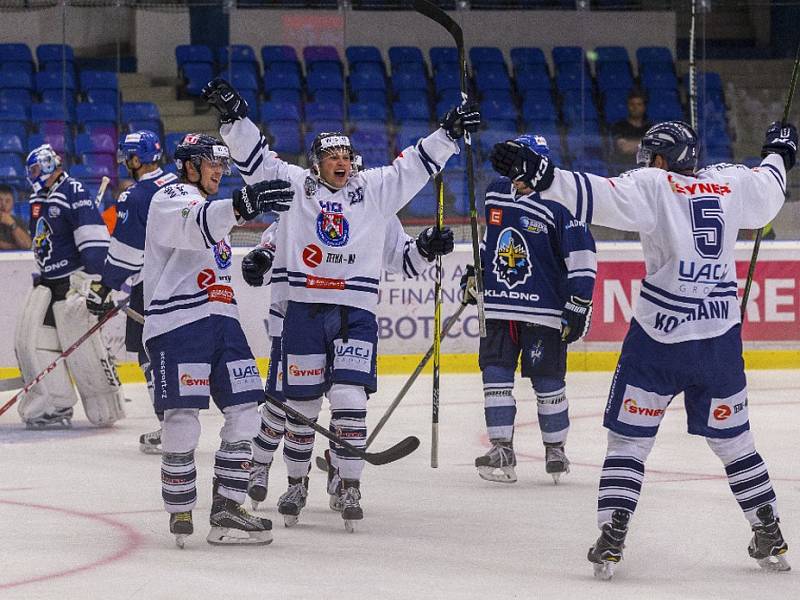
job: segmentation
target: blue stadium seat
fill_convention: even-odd
[[[326,65],[335,66],[341,75],[343,70],[342,63],[337,50],[334,46],[306,46],[303,50],[303,56],[307,73],[311,73],[317,68],[322,65]]]
[[[365,64],[377,64],[383,70],[383,59],[380,50],[374,46],[350,46],[344,51],[351,71],[356,65]]]
[[[584,61],[585,54],[583,48],[576,46],[557,46],[552,49],[551,54],[557,70],[565,63],[580,63]]]
[[[65,130],[59,133],[45,133],[31,134],[28,138],[28,151],[33,149],[46,143],[50,144],[56,152],[64,158],[74,153],[74,144],[71,135]]]
[[[344,132],[345,129],[343,120],[319,116],[321,117],[312,117],[306,120],[307,132],[306,136],[310,136],[311,141],[306,144],[306,147],[310,148],[315,135],[320,132]]]
[[[265,122],[269,122],[277,120],[294,121],[299,125],[302,119],[298,106],[292,103],[276,101],[267,101],[260,104],[260,111],[261,120]]]
[[[407,89],[405,90],[400,90],[396,96],[398,102],[411,103],[428,103],[429,100],[427,91],[418,89]]]
[[[21,89],[29,91],[29,92],[34,90],[34,83],[33,79],[29,73],[23,70],[10,70],[6,71],[0,71],[0,88],[5,89]]]
[[[311,102],[306,105],[306,114],[311,118],[331,119],[340,120],[344,120],[344,104],[342,103],[321,102],[315,101],[316,102]]]
[[[526,90],[533,89],[549,89],[552,85],[546,65],[536,64],[525,64],[517,67],[515,74],[516,85],[521,94]]]
[[[499,99],[493,100],[484,99],[480,104],[480,108],[481,116],[490,122],[497,120],[511,120],[516,121],[517,115],[517,110],[512,102]]]
[[[362,63],[357,63],[350,68],[350,76],[357,74],[364,76],[369,76],[385,78],[385,69],[381,63],[367,62],[360,62]]]
[[[557,112],[551,98],[534,95],[530,95],[523,100],[521,108],[521,113],[524,120],[529,121],[536,121],[540,120],[549,121],[555,121],[557,118]]]
[[[457,48],[448,46],[449,47],[431,47],[429,51],[430,60],[435,71],[437,66],[442,64],[453,63],[458,64],[459,60]]]
[[[361,89],[353,92],[351,100],[356,102],[369,103],[387,103],[387,91],[384,89]]]
[[[559,91],[587,89],[591,89],[592,83],[591,77],[587,74],[583,74],[578,70],[569,69],[571,70],[563,70],[558,72],[555,80],[556,86]]]
[[[182,140],[185,135],[185,132],[174,132],[172,133],[167,133],[165,137],[164,148],[165,148],[167,157],[172,158],[178,145]]]
[[[348,112],[348,116],[350,120],[362,120],[366,119],[371,120],[386,120],[388,117],[388,112],[385,104],[373,104],[351,103]]]
[[[91,103],[104,104],[116,106],[119,101],[119,93],[113,90],[99,89],[90,89],[85,94],[86,100]]]
[[[511,82],[506,72],[501,70],[491,69],[482,69],[475,72],[474,81],[479,92],[483,92],[489,90],[511,90]]]
[[[200,96],[202,89],[205,85],[213,76],[214,72],[213,67],[210,63],[200,62],[187,62],[182,65],[181,72],[186,84],[186,92],[191,96]]]
[[[408,121],[418,121],[427,122],[431,120],[430,109],[427,103],[411,102],[412,103],[398,101],[393,104],[393,113],[396,122],[401,123]]]
[[[30,111],[30,107],[17,105],[2,105],[0,108],[0,122],[6,121],[25,122],[29,121]]]
[[[469,59],[474,69],[486,64],[489,68],[498,70],[506,68],[505,61],[502,52],[499,47],[479,46],[474,46],[469,49]]]
[[[349,77],[350,91],[355,92],[363,90],[386,90],[386,82],[382,73],[378,73],[371,71],[360,70],[351,73]]]
[[[610,125],[616,122],[627,118],[628,114],[627,107],[627,103],[624,97],[620,98],[620,97],[611,95],[606,97],[604,101],[604,113],[606,122]]]
[[[542,65],[547,69],[547,62],[543,51],[537,47],[515,47],[510,49],[510,56],[512,64],[515,70],[524,65]]]
[[[65,62],[74,64],[75,58],[73,49],[70,45],[64,44],[40,44],[36,50],[36,55],[40,70],[45,68],[46,63],[60,63]]]
[[[156,104],[149,102],[126,102],[122,104],[121,111],[122,122],[128,122],[134,120],[160,120],[160,115],[159,110]]]
[[[103,71],[90,71],[82,71],[80,75],[80,85],[82,90],[95,89],[103,89],[118,90],[118,85],[117,74],[113,72]]]
[[[315,90],[311,93],[312,97],[312,101],[344,105],[344,94],[342,89],[321,89],[319,90]]]
[[[224,67],[229,63],[240,63],[252,65],[257,70],[258,66],[255,53],[251,46],[242,44],[233,44],[235,45],[223,46],[218,49],[218,64]]]
[[[411,75],[426,79],[427,77],[427,71],[424,63],[408,62],[393,65],[392,70],[392,74],[411,74]]]
[[[111,178],[115,178],[118,172],[116,166],[110,170],[106,164],[100,164],[92,163],[90,164],[74,164],[69,170],[71,176],[85,183],[98,185],[104,176]]]
[[[302,93],[300,89],[274,89],[268,91],[268,96],[270,100],[276,101],[289,102],[301,107],[302,105]]]
[[[446,90],[460,90],[460,75],[458,71],[448,70],[443,70],[434,74],[434,85],[437,95],[440,94]]]
[[[420,49],[414,46],[394,46],[389,48],[388,53],[392,70],[394,70],[396,66],[405,63],[415,63],[424,64],[424,58]]]
[[[261,55],[265,68],[272,63],[289,62],[299,62],[297,54],[294,48],[288,45],[266,45],[261,48]]]
[[[647,110],[647,116],[650,121],[654,122],[658,122],[670,120],[682,120],[684,117],[683,110],[680,104],[676,102],[664,101],[666,102],[655,101],[648,103]]]
[[[249,64],[239,63],[233,63],[230,70],[221,71],[218,75],[228,81],[238,90],[257,92],[260,90],[259,78],[256,73],[252,71]]]
[[[37,92],[49,89],[61,89],[65,88],[73,93],[76,88],[74,76],[69,73],[63,74],[59,71],[41,71],[36,74],[35,79]]]
[[[302,90],[302,85],[299,74],[293,71],[284,69],[274,70],[271,69],[265,73],[264,82],[264,87],[265,91],[270,92],[280,89],[285,89]]]
[[[62,104],[56,103],[40,103],[31,105],[31,120],[36,123],[49,122],[65,122],[69,121],[69,116],[68,112]]]
[[[303,151],[303,142],[300,133],[299,127],[292,121],[277,121],[269,124],[267,131],[271,139],[270,144],[271,148],[280,154],[287,153],[285,154],[300,155]]]
[[[597,79],[598,89],[602,92],[612,89],[618,89],[629,90],[633,85],[633,79],[629,69],[602,69],[597,74]]]
[[[344,84],[341,74],[327,70],[318,69],[309,73],[307,77],[307,85],[309,92],[314,92],[318,90],[331,89],[344,90]]]
[[[663,72],[657,72],[647,71],[641,74],[642,86],[648,90],[676,89],[678,84],[677,78],[674,73],[665,71]]]
[[[14,105],[29,106],[32,104],[33,98],[31,92],[25,89],[20,89],[0,88],[0,105]]]
[[[701,71],[697,73],[696,84],[698,90],[715,91],[722,93],[723,89],[721,77],[718,72],[705,72]]]
[[[86,154],[99,153],[108,154],[116,156],[117,148],[116,141],[110,136],[102,134],[88,134],[84,133],[77,136],[75,140],[75,152],[78,154]]]
[[[405,211],[409,216],[421,218],[435,216],[437,204],[437,199],[432,183],[425,186],[405,207]]]
[[[392,73],[392,86],[395,92],[396,93],[402,90],[407,90],[411,89],[416,90],[426,90],[428,85],[426,78],[418,73],[406,72]]]
[[[4,121],[0,120],[0,134],[6,134],[15,135],[23,141],[24,148],[27,148],[27,142],[28,132],[26,123],[13,121]]]
[[[15,134],[0,134],[0,153],[15,153],[22,154],[26,152],[23,138]],[[28,141],[26,137],[24,141]]]
[[[595,50],[598,63],[607,63],[612,62],[629,63],[630,59],[626,48],[622,46],[597,46]]]
[[[654,65],[654,64],[669,65],[671,69],[674,64],[673,57],[671,51],[665,47],[648,46],[644,47],[641,47],[636,50],[636,56],[640,71],[644,65]]]
[[[414,146],[418,140],[426,136],[431,133],[430,126],[411,122],[413,123],[404,123],[400,125],[397,134],[397,150],[401,151],[410,146]]]
[[[61,89],[49,89],[41,92],[40,96],[43,103],[53,103],[65,105],[67,112],[69,121],[75,121],[75,112],[76,102],[74,94],[73,94],[67,90],[66,96]]]
[[[176,61],[179,68],[183,67],[184,63],[206,63],[213,66],[214,60],[213,52],[210,47],[203,45],[189,45],[180,45],[176,46],[175,51]]]
[[[33,67],[33,55],[27,44],[17,43],[2,43],[0,46],[0,63],[28,63]]]

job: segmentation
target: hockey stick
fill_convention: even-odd
[[[0,407],[0,415],[4,414],[8,409],[16,403],[20,396],[27,392],[47,375],[54,370],[61,361],[66,359],[70,355],[83,343],[111,319],[115,315],[126,306],[129,300],[126,298],[109,311],[94,325],[68,348],[59,355],[55,360],[36,376],[7,402]]]
[[[311,428],[334,443],[346,449],[353,454],[374,465],[381,465],[390,463],[405,457],[417,449],[420,443],[419,439],[414,436],[407,437],[396,444],[380,452],[374,453],[367,452],[349,443],[328,429],[307,418],[306,416],[287,405],[265,395],[265,401],[281,410],[301,423]]]
[[[697,131],[697,101],[696,78],[695,45],[696,13],[696,0],[692,0],[691,5],[691,16],[689,46],[689,68],[688,72],[689,80],[689,97],[690,119],[691,127]]]
[[[107,176],[103,176],[101,180],[100,186],[96,195],[95,200],[95,207],[98,209],[102,201],[103,196],[110,181],[110,180]]]
[[[428,350],[390,405],[368,437],[366,443],[366,449],[370,446],[376,437],[420,375],[432,357],[434,352],[433,344]],[[457,311],[445,320],[441,333],[441,338],[445,338],[454,324],[458,321],[462,313],[466,309],[467,304],[461,303]],[[317,467],[324,471],[327,471],[327,462],[323,457],[319,456],[315,459]]]
[[[757,232],[751,257],[740,309],[740,319],[743,324],[746,314],[746,309],[752,283],[760,246],[764,232],[763,226]],[[787,98],[783,113],[782,122],[783,126],[787,123],[792,104],[794,94],[800,68],[800,40],[797,47],[794,64]]]
[[[480,336],[485,338],[486,334],[484,299],[484,288],[480,255],[480,236],[478,226],[475,192],[475,182],[471,136],[469,132],[465,132],[464,136],[467,168],[467,183],[472,247],[476,281],[476,295]],[[468,100],[467,77],[467,67],[462,28],[448,15],[441,9],[427,0],[414,0],[413,4],[416,11],[436,22],[448,31],[453,38],[458,50],[460,74],[460,88],[463,103]]]
[[[442,265],[441,256],[437,255],[435,261],[436,269],[435,290],[434,327],[433,356],[432,414],[431,443],[431,468],[438,468],[438,436],[439,414],[440,380],[441,313],[442,295]],[[444,204],[443,199],[444,185],[440,173],[435,179],[437,191],[437,206],[436,225],[440,233],[443,227]]]

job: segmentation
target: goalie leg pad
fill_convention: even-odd
[[[93,335],[80,345],[66,361],[79,392],[87,417],[92,424],[100,426],[109,426],[125,416],[123,405],[123,395],[114,360],[105,345],[101,335]],[[85,299],[77,294],[70,294],[66,300],[54,303],[53,312],[59,337],[62,347],[67,348],[96,323],[96,318],[91,315],[86,308]]]
[[[24,307],[16,326],[15,335],[15,351],[24,382],[30,381],[59,356],[61,349],[55,328],[44,324],[46,314],[52,298],[52,292],[45,286],[36,286],[28,294],[24,302]],[[50,413],[58,409],[71,407],[78,401],[66,367],[63,361],[39,383],[22,396],[18,405],[18,411],[23,421],[29,421]]]

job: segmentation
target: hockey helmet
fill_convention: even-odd
[[[31,151],[26,158],[26,177],[32,188],[34,193],[38,193],[44,186],[46,182],[50,177],[61,165],[61,159],[50,144],[43,144]]]
[[[546,156],[550,157],[550,150],[546,138],[541,135],[529,133],[526,133],[514,139],[514,141],[526,147],[540,155]]]
[[[228,148],[223,142],[212,136],[199,133],[190,133],[185,136],[175,150],[174,157],[176,166],[182,177],[186,177],[185,164],[190,161],[199,172],[202,160],[206,160],[214,164],[221,164],[226,175],[230,175],[230,153]]]
[[[697,134],[690,125],[682,121],[666,121],[653,126],[646,132],[639,145],[637,156],[637,164],[646,167],[650,167],[656,155],[662,156],[667,161],[667,170],[676,172],[696,171],[698,159],[697,148]]]
[[[162,148],[161,143],[157,135],[151,131],[147,130],[139,130],[126,135],[120,141],[118,146],[117,157],[118,163],[125,163],[133,157],[138,157],[141,163],[145,164],[158,162],[161,158],[162,154]]]
[[[310,149],[308,157],[309,164],[312,172],[318,177],[320,176],[319,166],[322,160],[327,156],[339,150],[344,150],[348,152],[353,167],[350,174],[351,176],[359,170],[362,163],[361,158],[356,152],[352,144],[350,137],[340,132],[321,132],[315,138]]]

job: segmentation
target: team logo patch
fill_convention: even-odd
[[[334,359],[333,363],[334,369],[345,369],[367,373],[371,373],[374,348],[372,343],[359,340],[348,340],[348,343],[340,339],[334,341]]]
[[[348,192],[348,198],[351,205],[363,202],[364,196],[364,192],[363,188],[359,187],[354,190]]]
[[[627,385],[624,392],[623,401],[620,407],[618,419],[620,422],[639,427],[655,427],[659,425],[671,400],[669,395],[660,395],[654,392],[650,392],[632,385]]]
[[[48,216],[51,218],[56,218],[60,215],[61,209],[57,206],[50,206],[48,209]]]
[[[35,203],[31,205],[31,219],[36,219],[40,217],[41,211],[42,206],[41,203]]]
[[[51,236],[53,231],[46,219],[42,217],[37,220],[33,242],[33,247],[37,263],[42,267],[50,259],[52,252],[52,247]]]
[[[231,246],[223,239],[214,246],[213,251],[216,263],[221,269],[226,269],[231,266],[232,258]]]
[[[542,360],[544,350],[542,346],[542,341],[538,340],[536,344],[530,351],[530,362],[531,366],[534,366]]]
[[[490,225],[500,225],[502,222],[502,217],[503,213],[501,208],[490,208],[489,213],[489,217],[488,221]]]
[[[204,269],[198,273],[197,278],[197,284],[200,289],[207,289],[211,286],[216,282],[216,276],[215,272],[211,269]]]
[[[748,422],[748,402],[746,394],[746,389],[727,398],[712,398],[709,406],[708,427],[716,429],[728,429],[738,427]]]
[[[547,225],[541,221],[531,218],[527,216],[523,216],[519,219],[521,227],[529,232],[537,233],[547,232]]]
[[[261,390],[261,379],[258,369],[254,360],[250,359],[244,359],[226,363],[228,370],[232,392],[236,393],[253,390]]]
[[[210,395],[210,375],[211,365],[207,363],[178,363],[179,396],[187,396]]]
[[[524,283],[532,273],[532,269],[527,244],[522,235],[513,228],[506,228],[500,234],[498,238],[493,266],[493,273],[510,289]]]
[[[288,385],[295,385],[299,386],[314,385],[324,383],[327,358],[325,354],[316,354],[298,355],[288,354],[287,359],[286,372]]]
[[[322,250],[316,244],[309,244],[302,250],[302,259],[304,264],[310,268],[315,268],[322,262],[323,256]]]
[[[322,211],[317,218],[316,228],[318,237],[322,243],[329,246],[338,247],[346,245],[349,240],[349,223],[342,213]]]
[[[306,176],[304,183],[304,192],[306,197],[310,198],[315,195],[318,185],[316,179],[310,176]]]

